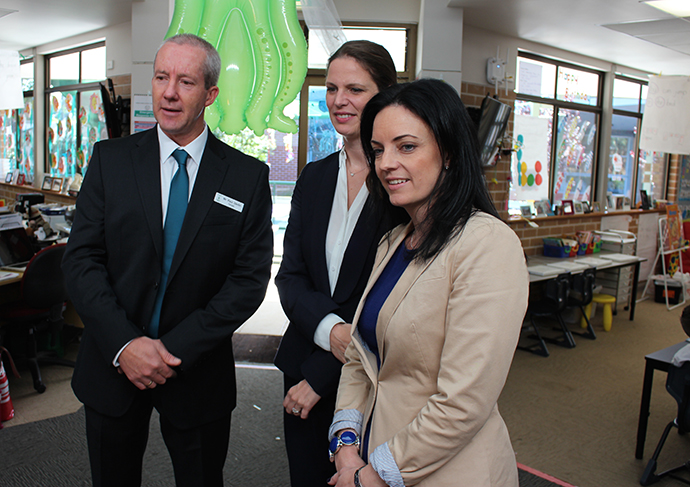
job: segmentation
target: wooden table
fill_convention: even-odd
[[[645,368],[642,393],[638,426],[635,457],[642,460],[644,452],[644,446],[650,410],[650,404],[654,372],[654,370],[659,370],[667,372],[671,366],[673,357],[678,350],[688,344],[686,340],[645,356]]]

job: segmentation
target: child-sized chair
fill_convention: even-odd
[[[603,306],[603,326],[605,331],[610,331],[612,324],[612,306],[616,301],[615,297],[607,294],[595,293],[592,298],[592,302],[602,304]],[[591,303],[585,307],[585,314],[591,321],[591,309],[592,305]],[[581,319],[581,328],[587,328],[587,322],[584,316]]]

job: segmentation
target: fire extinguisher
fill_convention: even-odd
[[[2,428],[2,422],[12,419],[14,416],[14,410],[10,394],[8,380],[5,371],[3,361],[3,353],[8,360],[9,365],[15,377],[19,378],[20,377],[10,354],[4,347],[0,347],[0,428]]]

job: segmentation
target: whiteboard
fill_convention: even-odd
[[[23,94],[21,82],[19,53],[16,51],[0,50],[0,110],[13,109],[23,108]]]
[[[690,154],[690,76],[650,76],[649,87],[642,123],[640,139],[640,148],[645,150],[678,154]]]

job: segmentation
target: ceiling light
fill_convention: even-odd
[[[649,0],[641,2],[677,17],[690,17],[690,3],[686,0]]]

